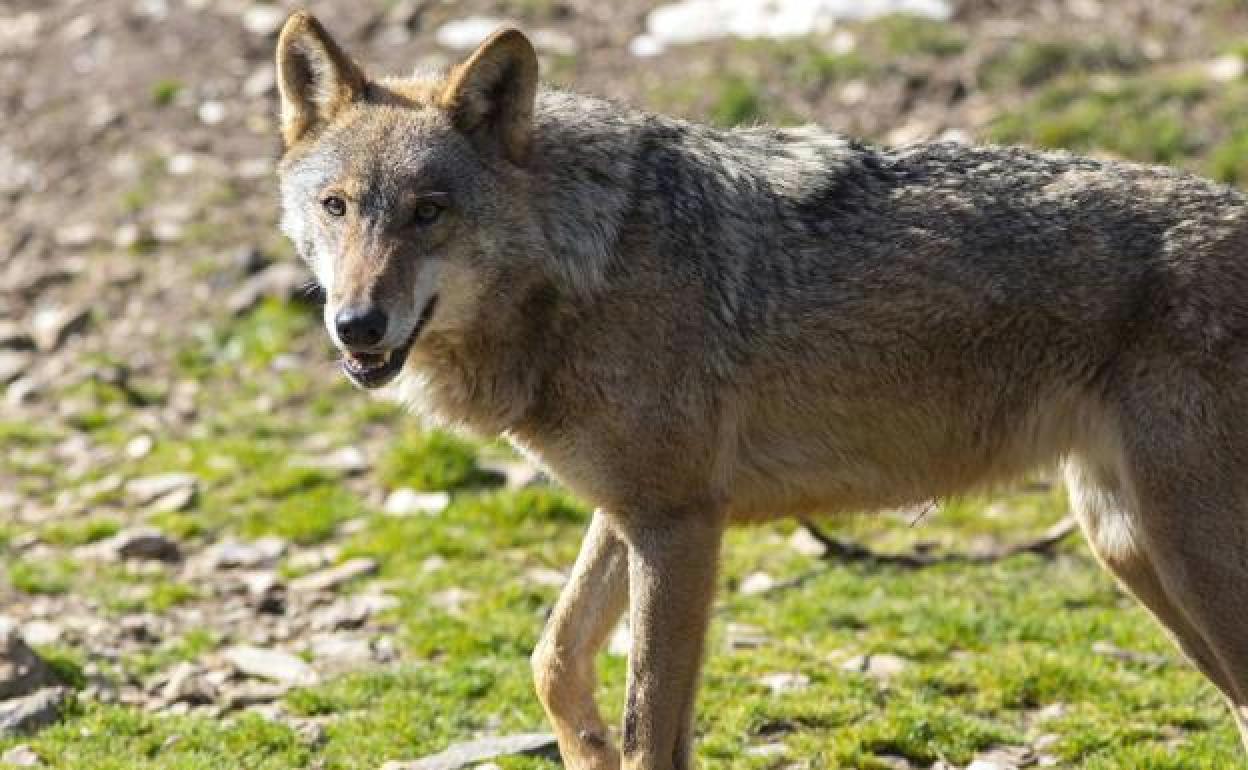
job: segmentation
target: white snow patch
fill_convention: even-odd
[[[907,13],[937,20],[947,20],[953,11],[948,0],[684,0],[658,7],[648,14],[645,33],[630,43],[630,49],[636,56],[653,56],[669,45],[687,44],[727,37],[783,39],[827,32],[840,20],[866,20],[893,13]]]

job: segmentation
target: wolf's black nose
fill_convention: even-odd
[[[357,347],[366,347],[376,345],[384,338],[388,321],[386,314],[379,307],[375,306],[347,307],[339,311],[334,318],[336,330],[341,341],[348,346]]]

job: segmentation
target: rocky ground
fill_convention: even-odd
[[[288,8],[243,0],[6,0],[0,10],[0,613],[0,764],[94,768],[366,768],[483,739],[422,767],[499,763],[512,768],[553,766],[528,678],[526,656],[573,555],[586,511],[505,450],[423,432],[406,417],[342,384],[291,250],[276,233],[274,36]],[[825,558],[827,546],[788,524],[733,536],[699,728],[701,762],[712,767],[1012,768],[1029,766],[1175,768],[1233,766],[1238,743],[1215,695],[1178,659],[1147,618],[1103,578],[1081,546],[929,567]],[[884,143],[930,138],[1023,142],[1184,166],[1235,184],[1248,180],[1248,8],[1235,1],[964,0],[931,18],[902,15],[825,25],[799,37],[680,41],[725,31],[685,21],[672,29],[641,0],[518,0],[514,2],[310,2],[331,29],[378,72],[453,62],[499,19],[518,21],[537,40],[547,78],[555,83],[718,124],[814,121]],[[970,550],[990,554],[1043,530],[1062,516],[1061,494],[1041,484],[996,501],[954,502],[927,513],[914,528],[906,514],[843,523],[843,532],[886,551],[928,554]],[[621,628],[602,671],[606,697],[619,701],[628,632]]]

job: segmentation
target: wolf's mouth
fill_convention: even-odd
[[[403,369],[410,351],[416,340],[433,313],[437,300],[437,295],[433,295],[427,303],[412,332],[404,343],[398,347],[387,351],[368,352],[343,351],[342,369],[350,380],[361,387],[369,389],[378,388],[390,383]]]

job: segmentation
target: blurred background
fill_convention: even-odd
[[[528,680],[527,657],[573,557],[588,511],[507,450],[425,430],[390,404],[349,388],[338,374],[301,266],[276,230],[276,99],[271,49],[290,5],[234,0],[0,0],[0,763],[82,768],[370,768],[434,753],[453,743],[494,737],[546,729]],[[1240,766],[1238,741],[1218,698],[1073,538],[1038,553],[1008,554],[1065,516],[1063,492],[1042,475],[1009,494],[826,523],[829,532],[880,553],[925,557],[847,562],[792,522],[736,533],[729,540],[698,725],[700,762],[708,768],[1179,768]],[[456,62],[503,20],[520,24],[537,44],[547,82],[718,125],[815,123],[884,144],[932,139],[1029,144],[1180,166],[1237,186],[1248,181],[1248,5],[1240,0],[696,0],[664,4],[642,0],[345,0],[309,4],[341,42],[378,74]],[[629,634],[621,626],[600,666],[607,712],[618,715]],[[548,745],[490,760],[506,768],[556,768]]]

